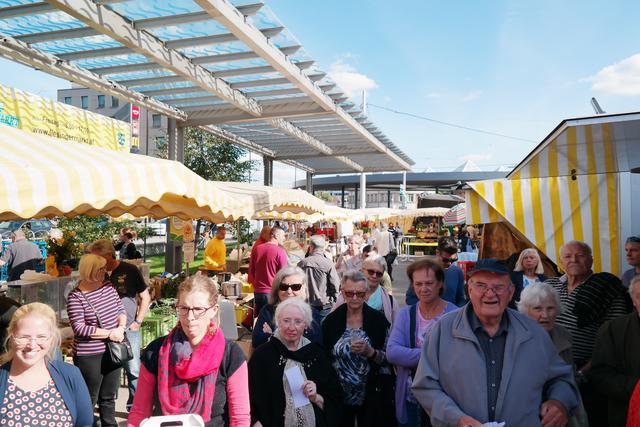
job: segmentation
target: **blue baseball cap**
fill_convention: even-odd
[[[510,271],[507,266],[504,262],[496,259],[482,259],[477,261],[477,262],[473,268],[468,274],[468,277],[470,277],[474,274],[479,271],[484,271],[491,272],[497,274],[510,274]]]

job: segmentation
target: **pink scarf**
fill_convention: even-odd
[[[205,422],[210,420],[215,391],[215,386],[218,370],[224,356],[225,344],[225,339],[221,329],[206,334],[194,352],[181,328],[177,325],[167,337],[159,352],[158,365],[158,395],[163,415],[186,414],[192,413],[201,415]],[[189,386],[195,383],[195,387]]]

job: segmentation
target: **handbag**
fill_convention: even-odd
[[[130,343],[125,335],[122,342],[118,342],[112,341],[107,338],[105,341],[107,355],[110,361],[114,366],[121,367],[127,362],[133,359],[133,352]],[[99,327],[104,329],[98,312],[86,296],[79,291],[96,315]]]

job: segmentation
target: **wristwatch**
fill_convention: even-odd
[[[140,325],[143,323],[141,322],[136,319],[131,323],[136,323],[136,324]]]

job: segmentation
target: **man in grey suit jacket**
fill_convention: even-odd
[[[430,417],[433,426],[479,427],[488,422],[506,422],[507,426],[530,427],[563,427],[578,403],[578,394],[571,368],[559,356],[549,336],[537,323],[507,307],[514,292],[507,267],[502,262],[487,259],[479,261],[470,274],[469,285],[470,304],[443,317],[429,332],[424,342],[421,357],[412,387],[413,393]]]

